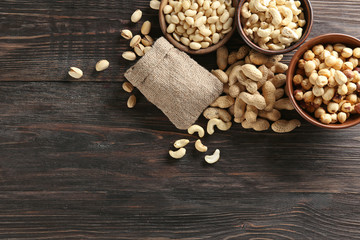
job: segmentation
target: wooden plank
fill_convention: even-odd
[[[158,23],[157,14],[155,10],[150,9],[148,0],[129,1],[123,0],[111,0],[105,1],[85,0],[73,1],[69,0],[59,1],[36,0],[32,1],[26,0],[7,0],[0,2],[0,63],[3,69],[0,73],[0,81],[74,81],[66,75],[70,66],[77,66],[84,70],[85,76],[79,81],[123,81],[123,72],[133,64],[121,59],[121,53],[129,49],[128,41],[120,38],[120,33],[123,28],[129,28],[135,33],[139,33],[141,24],[134,24],[129,21],[132,12],[138,8],[144,11],[143,20],[150,20],[153,24],[153,29],[151,35],[155,38],[161,36]],[[311,37],[326,33],[333,32],[345,33],[360,37],[360,32],[358,28],[360,21],[357,17],[360,7],[356,0],[348,1],[333,1],[327,2],[325,7],[323,0],[313,0],[315,22]],[[94,72],[95,63],[102,58],[108,59],[112,67],[106,72],[99,74]],[[194,58],[209,69],[215,67],[214,60],[216,56],[212,55]],[[236,32],[229,46],[233,48],[238,47],[239,36]],[[292,57],[291,53],[286,56],[287,61]]]
[[[184,159],[177,161],[170,159],[166,153],[173,141],[187,136],[194,142],[196,138],[174,128],[159,110],[141,98],[135,109],[127,109],[125,105],[128,94],[121,92],[121,83],[19,83],[1,83],[0,108],[0,157],[0,238],[29,239],[51,238],[148,239],[251,239],[255,238],[272,239],[360,239],[360,228],[358,204],[360,198],[359,167],[359,138],[356,133],[359,127],[333,132],[320,129],[305,123],[303,127],[290,134],[280,135],[269,132],[259,134],[236,126],[229,132],[219,132],[203,140],[211,149],[221,148],[222,157],[219,163],[213,166],[204,165],[203,154],[196,153],[192,144],[188,146],[188,154]]]

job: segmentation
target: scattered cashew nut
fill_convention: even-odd
[[[207,146],[203,145],[200,139],[198,139],[195,143],[195,147],[197,151],[202,152],[206,152],[208,150]]]
[[[226,131],[230,129],[232,125],[232,122],[228,122],[226,123],[219,119],[214,118],[214,119],[209,120],[209,121],[207,125],[207,133],[210,135],[214,134],[215,130],[214,129],[215,125],[219,130],[223,131]]]
[[[175,151],[169,150],[169,154],[172,158],[176,159],[180,159],[185,156],[186,152],[186,149],[184,148],[180,148],[179,150]]]
[[[205,133],[204,129],[200,126],[198,125],[194,125],[188,128],[188,133],[192,135],[193,134],[196,132],[197,132],[200,138],[204,137]]]
[[[182,148],[185,147],[190,141],[188,139],[181,139],[177,140],[174,144],[174,147],[180,149],[178,148]]]
[[[216,149],[214,153],[212,154],[214,155],[206,155],[205,157],[205,161],[209,164],[213,164],[217,162],[220,158],[220,150],[218,149]]]

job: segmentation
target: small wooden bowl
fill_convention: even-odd
[[[163,8],[167,5],[169,1],[167,0],[162,0],[161,3],[159,10],[159,17],[160,27],[163,33],[167,40],[171,43],[177,48],[189,54],[197,55],[201,55],[210,53],[217,50],[219,48],[226,44],[234,33],[236,28],[236,16],[234,16],[233,27],[231,31],[225,35],[223,39],[221,39],[218,43],[214,45],[210,45],[209,47],[204,49],[194,50],[184,45],[180,42],[176,41],[173,37],[172,34],[167,33],[167,25],[163,11]],[[237,0],[233,0],[233,6],[236,7],[237,5]]]
[[[303,56],[303,54],[314,46],[318,44],[324,44],[322,45],[341,43],[347,46],[355,48],[360,46],[360,40],[354,37],[348,35],[332,33],[319,36],[310,40],[300,47],[294,55],[290,63],[289,68],[287,74],[287,80],[286,89],[288,93],[291,102],[295,108],[298,113],[306,120],[312,124],[316,126],[328,129],[342,129],[354,126],[360,123],[360,114],[354,114],[344,123],[331,124],[327,125],[322,123],[317,119],[315,118],[305,110],[300,107],[293,94],[294,91],[293,82],[292,80],[295,75],[297,68],[298,62]]]
[[[253,49],[261,53],[268,55],[273,55],[284,54],[292,51],[300,46],[308,37],[311,31],[313,24],[313,11],[312,6],[310,2],[310,0],[299,0],[301,1],[301,5],[304,9],[304,13],[306,22],[306,25],[302,28],[304,29],[303,34],[299,41],[290,46],[289,47],[282,50],[267,50],[260,47],[247,37],[243,29],[241,22],[241,9],[244,3],[248,1],[249,0],[241,0],[238,5],[237,12],[237,20],[236,18],[238,31],[240,35],[246,43],[248,45]]]

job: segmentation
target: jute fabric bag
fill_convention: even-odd
[[[197,120],[206,107],[210,105],[222,92],[223,88],[223,84],[213,75],[183,52],[175,48],[165,38],[161,37],[155,43],[152,49],[143,56],[134,66],[127,70],[125,74],[126,79],[136,87],[147,99],[161,110],[178,129],[187,129]]]

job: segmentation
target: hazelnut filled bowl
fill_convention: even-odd
[[[287,90],[290,100],[299,114],[309,122],[317,126],[329,129],[341,129],[350,127],[360,123],[360,69],[359,65],[360,53],[360,40],[351,36],[340,34],[325,34],[312,39],[300,47],[293,57],[290,63],[287,75]]]
[[[259,52],[269,55],[282,54],[290,52],[300,46],[308,37],[311,31],[313,23],[313,12],[311,4],[309,0],[302,0],[298,1],[290,0],[240,0],[237,9],[237,25],[238,31],[242,38],[250,47]]]
[[[167,40],[179,49],[187,53],[196,55],[205,54],[215,51],[226,43],[231,37],[235,31],[236,0],[225,0],[221,1],[215,0],[197,0],[199,1],[188,0],[176,1],[162,0],[159,10],[159,20],[161,29]]]

